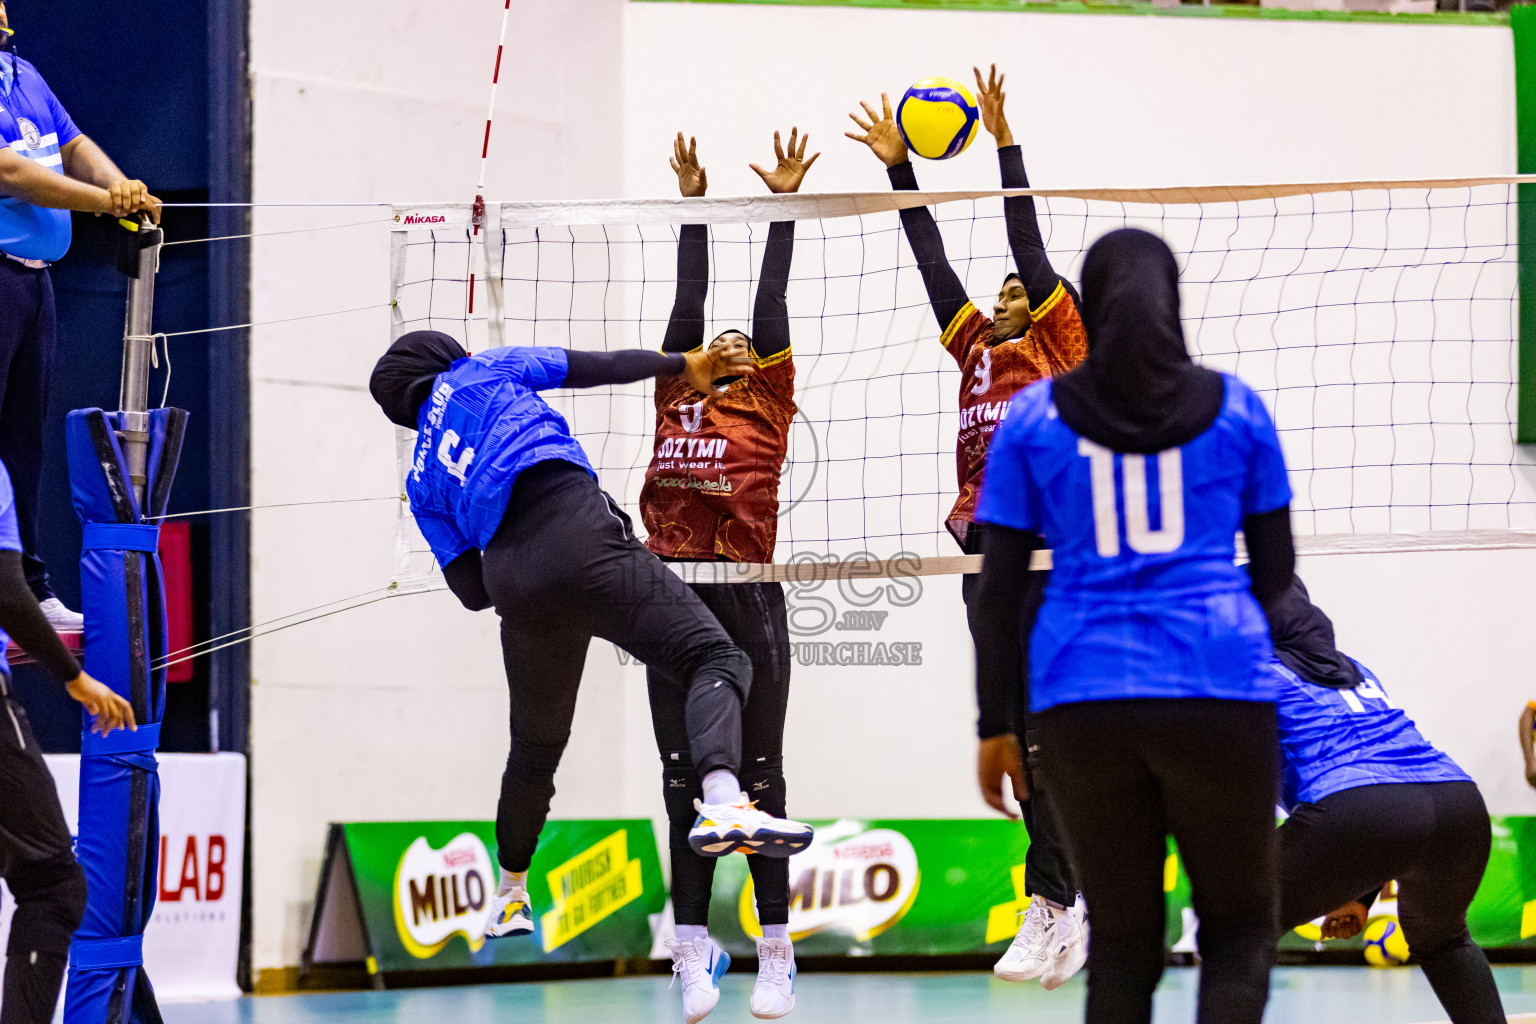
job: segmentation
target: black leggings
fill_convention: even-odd
[[[71,840],[53,779],[42,757],[24,711],[9,693],[9,675],[0,674],[0,872],[17,901],[8,941],[3,996],[0,1000],[0,1024],[46,1024],[52,1019],[69,952],[71,937],[84,914],[87,892],[86,879],[73,854]]]
[[[1086,1021],[1091,1024],[1151,1022],[1153,994],[1164,967],[1166,837],[1172,833],[1191,882],[1202,964],[1198,1017],[1201,1024],[1260,1024],[1277,940],[1275,796],[1279,779],[1275,704],[1203,699],[1139,699],[1064,704],[1035,715],[1040,769],[1064,830],[1076,875],[1092,917]]]
[[[663,668],[676,683],[691,756],[701,771],[738,768],[741,754],[741,710],[750,688],[751,664],[695,594],[634,538],[630,522],[585,470],[563,461],[539,463],[519,476],[500,527],[483,554],[485,587],[501,619],[501,637],[510,697],[511,744],[497,812],[498,860],[507,871],[527,871],[554,792],[554,776],[568,738],[589,641],[594,636],[611,641],[644,663]]]
[[[1281,932],[1326,914],[1393,879],[1398,882],[1398,916],[1415,963],[1419,963],[1453,1024],[1503,1024],[1505,1017],[1487,959],[1469,936],[1466,914],[1486,869],[1491,843],[1489,815],[1475,783],[1367,785],[1335,793],[1314,804],[1301,804],[1280,828]]]
[[[763,811],[779,817],[786,816],[786,792],[783,771],[783,737],[790,678],[791,656],[784,591],[780,583],[702,584],[692,588],[737,645],[745,651],[752,663],[751,689],[743,710],[741,730],[742,786]],[[686,838],[697,816],[692,801],[701,795],[701,776],[692,766],[684,723],[683,688],[661,667],[648,666],[647,676],[653,725],[662,762],[663,792],[668,818],[675,922],[684,925],[706,925],[716,861],[693,853]],[[752,855],[748,859],[760,922],[765,925],[788,924],[789,860]]]
[[[1027,895],[1037,895],[1061,905],[1070,906],[1075,902],[1077,889],[1058,820],[1051,806],[1051,795],[1041,786],[1039,776],[1032,770],[1037,766],[1038,750],[1028,706],[1028,689],[1021,674],[1014,696],[1013,713],[1018,738],[1026,753],[1026,763],[1030,770],[1030,799],[1021,802],[1020,809],[1031,842],[1026,852],[1025,886]],[[975,614],[975,598],[980,579],[980,574],[967,574],[962,577],[962,596],[966,605],[968,623],[974,642],[981,626]],[[1025,597],[1027,617],[1031,622],[1042,601],[1049,572],[1031,572]],[[966,551],[979,554],[981,528],[973,525]],[[1028,637],[1021,634],[1020,642],[1025,649],[1021,664],[1028,670]]]

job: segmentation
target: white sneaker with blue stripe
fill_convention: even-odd
[[[795,982],[797,973],[792,942],[786,939],[758,938],[757,943],[759,969],[750,1004],[751,1015],[760,1019],[776,1019],[787,1015],[795,1006]]]
[[[666,945],[673,957],[674,982],[681,978],[685,1024],[697,1024],[713,1010],[720,997],[719,980],[729,968],[730,956],[710,938],[694,942],[673,939],[667,940]]]

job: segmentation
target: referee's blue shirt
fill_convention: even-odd
[[[63,175],[62,148],[82,133],[32,64],[8,54],[0,56],[0,145]],[[66,253],[71,241],[70,211],[42,208],[16,198],[0,195],[0,252],[20,258],[56,261]]]

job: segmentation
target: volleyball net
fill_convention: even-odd
[[[1303,552],[1536,546],[1536,458],[1515,443],[1519,178],[1222,188],[1076,191],[1031,190],[1048,252],[1057,271],[1075,282],[1087,247],[1107,230],[1143,227],[1165,238],[1180,260],[1185,337],[1200,363],[1239,375],[1262,395],[1274,414],[1292,476],[1294,525]],[[710,224],[711,276],[705,338],[732,327],[750,331],[752,296],[770,221],[797,221],[795,255],[788,295],[798,405],[782,477],[776,564],[806,566],[861,563],[863,573],[970,570],[943,524],[955,496],[960,373],[944,347],[897,210],[931,205],[941,228],[948,258],[983,312],[1012,268],[1002,213],[1004,191],[770,196],[752,198],[488,204],[480,217],[470,204],[399,205],[393,208],[390,287],[394,335],[417,329],[446,330],[474,352],[495,345],[544,345],[584,349],[659,348],[674,298],[678,229],[686,223]],[[653,451],[655,416],[650,382],[546,395],[568,419],[607,489],[632,511]],[[402,502],[394,582],[402,591],[435,585],[435,565]],[[400,432],[402,480],[412,434]]]

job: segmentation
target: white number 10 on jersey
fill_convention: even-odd
[[[1151,529],[1147,488],[1146,455],[1123,454],[1122,473],[1125,488],[1126,540],[1131,550],[1139,554],[1160,554],[1177,550],[1184,541],[1184,518],[1181,451],[1175,447],[1157,454],[1161,523],[1159,530]],[[1115,452],[1084,438],[1079,438],[1079,454],[1089,458],[1097,553],[1106,558],[1120,555],[1119,529],[1114,468]]]

